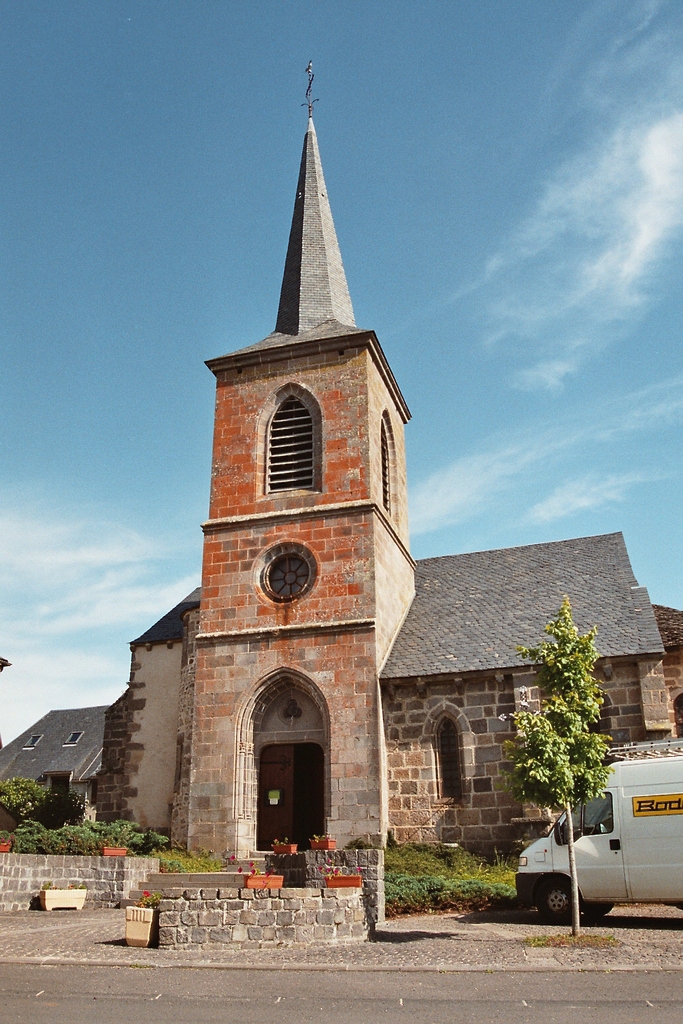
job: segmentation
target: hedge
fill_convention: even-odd
[[[168,839],[150,829],[144,830],[134,822],[120,820],[112,823],[85,821],[79,825],[68,825],[55,829],[48,829],[38,822],[26,821],[16,827],[13,833],[12,852],[32,854],[86,855],[100,855],[104,845],[126,847],[131,854],[148,855],[168,844]],[[0,838],[11,836],[6,832],[0,832]]]

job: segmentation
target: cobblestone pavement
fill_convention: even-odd
[[[525,937],[569,931],[538,924],[535,913],[520,910],[471,914],[446,914],[395,918],[379,928],[376,941],[366,943],[258,948],[256,944],[234,948],[224,945],[188,951],[131,948],[124,945],[124,910],[0,913],[0,962],[58,962],[167,967],[189,966],[334,969],[403,971],[412,969],[449,971],[472,970],[683,970],[683,911],[670,907],[642,906],[615,909],[599,927],[585,928],[586,934],[615,936],[619,945],[605,949],[534,948],[524,944]]]

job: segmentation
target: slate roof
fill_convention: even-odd
[[[199,606],[201,591],[199,587],[194,590],[182,601],[162,617],[142,635],[130,643],[134,644],[159,643],[174,640],[181,640],[183,636],[183,628],[182,615],[186,612]]]
[[[72,772],[72,781],[83,781],[95,775],[101,764],[106,706],[51,711],[0,750],[0,780],[17,776],[44,781],[46,774]],[[83,734],[75,745],[64,747],[69,734],[80,730]],[[23,750],[24,745],[32,735],[41,735],[41,739],[33,749]]]
[[[664,644],[665,648],[674,647],[683,645],[683,611],[664,606],[653,604],[653,609],[661,637]]]
[[[662,642],[646,588],[637,585],[621,532],[564,541],[427,559],[417,561],[415,598],[382,672],[383,679],[519,667],[524,664],[516,652],[516,644],[531,645],[546,637],[542,628],[558,610],[565,593],[571,599],[576,626],[583,632],[598,624],[596,645],[602,656],[663,654]]]
[[[276,332],[295,335],[315,327],[324,321],[333,320],[351,327],[355,326],[355,320],[324,179],[313,120],[310,116],[304,142],[276,325]]]

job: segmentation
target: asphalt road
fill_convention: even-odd
[[[4,1024],[122,1024],[272,1024],[321,1024],[369,1024],[390,1021],[424,1024],[584,1024],[589,1020],[603,1024],[680,1024],[683,1019],[683,972],[585,973],[530,973],[460,974],[311,971],[235,971],[165,968],[113,968],[54,966],[0,965],[0,1021]]]

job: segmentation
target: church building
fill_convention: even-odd
[[[503,742],[511,736],[509,717],[525,688],[533,693],[534,668],[520,661],[515,646],[536,643],[567,593],[581,631],[598,624],[598,676],[607,693],[601,727],[619,743],[671,735],[683,693],[679,651],[664,673],[665,650],[649,596],[633,575],[622,535],[616,534],[414,561],[409,544],[404,428],[411,415],[376,335],[356,325],[328,199],[313,121],[308,120],[275,330],[266,339],[207,362],[217,384],[210,505],[205,532],[201,586],[133,642],[129,689],[107,712],[97,803],[99,819],[129,818],[169,833],[178,844],[241,855],[268,847],[275,836],[307,845],[310,836],[330,833],[341,847],[354,838],[383,845],[390,830],[398,841],[456,841],[476,852],[503,850],[534,828],[535,811],[516,805],[505,788]],[[681,612],[671,611],[681,639]]]

